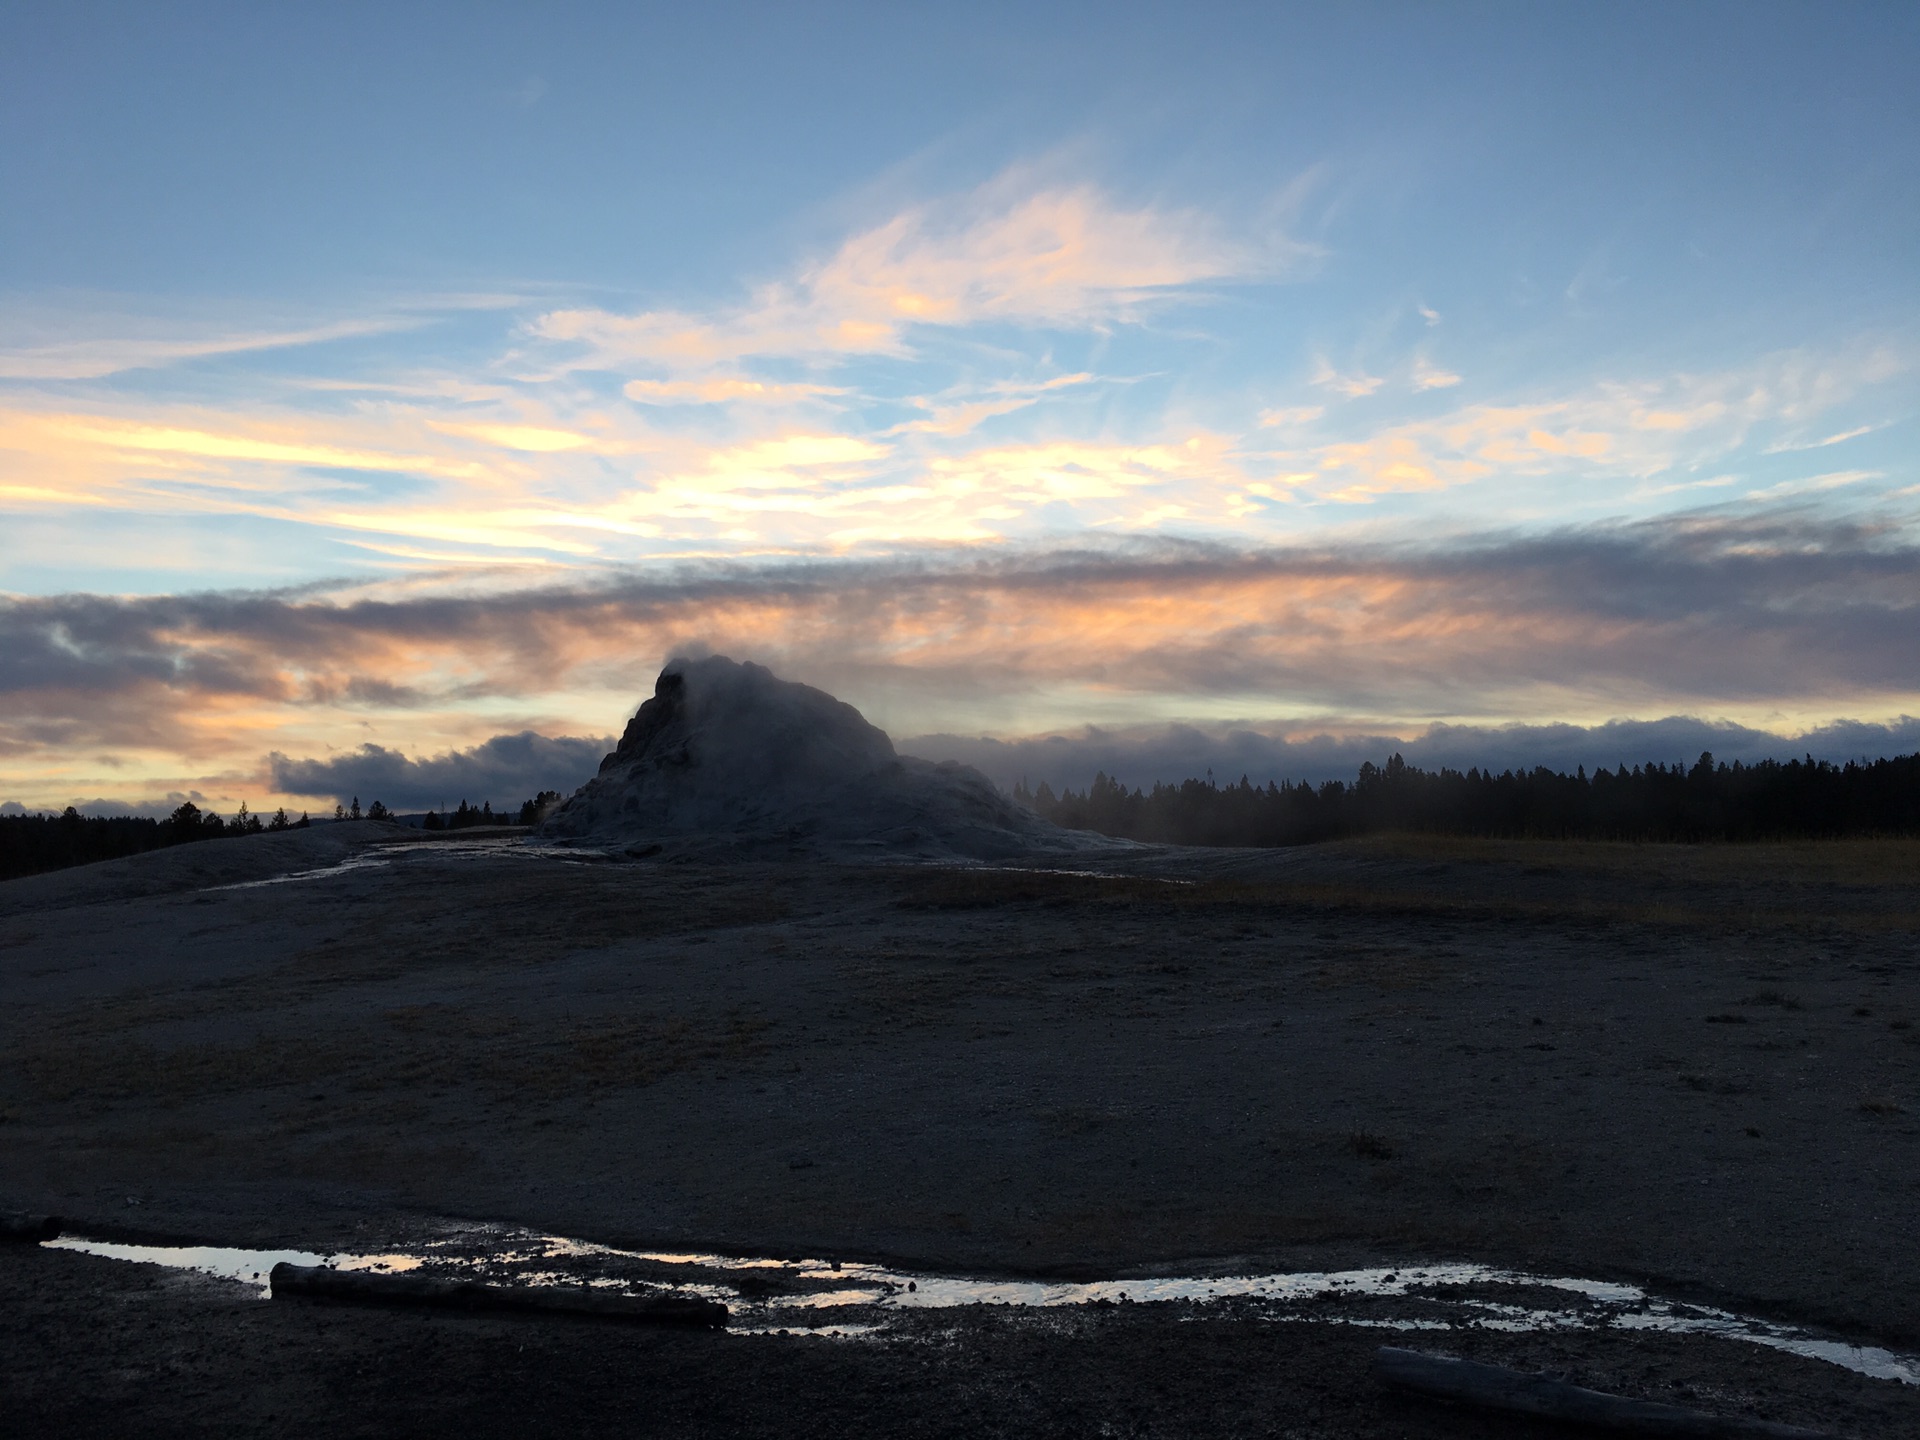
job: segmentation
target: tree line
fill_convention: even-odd
[[[129,816],[85,816],[69,805],[62,813],[0,816],[0,880],[133,855],[178,844],[308,827],[311,822],[304,811],[297,821],[282,807],[266,820],[251,812],[244,801],[230,820],[185,801],[164,819]]]
[[[503,825],[531,826],[539,823],[547,811],[563,798],[559,791],[547,790],[523,802],[517,813],[506,811],[494,812],[489,802],[483,802],[482,807],[471,807],[464,797],[455,811],[427,812],[421,821],[424,829],[437,831]]]
[[[0,815],[0,880],[130,856],[183,843],[307,828],[313,823],[305,811],[295,820],[284,807],[263,819],[243,802],[229,819],[185,801],[164,819],[129,816],[86,816],[71,805],[59,814]],[[458,809],[444,814],[429,812],[421,823],[428,830],[451,830],[483,825],[534,825],[563,797],[550,789],[523,803],[518,811],[493,811],[489,802],[474,808],[463,799]],[[396,822],[393,812],[377,798],[363,811],[357,795],[347,804],[336,804],[332,819]]]
[[[1727,764],[1704,752],[1693,765],[1653,763],[1569,774],[1539,767],[1529,770],[1421,770],[1395,754],[1382,766],[1365,762],[1353,782],[1219,784],[1209,777],[1133,790],[1101,772],[1085,792],[1016,785],[1014,797],[1056,824],[1140,841],[1208,846],[1285,846],[1386,831],[1407,831],[1474,836],[1669,841],[1749,840],[1920,833],[1920,754],[1840,764],[1812,759]]]

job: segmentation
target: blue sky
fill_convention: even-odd
[[[0,679],[1,801],[277,794],[291,764],[361,753],[460,754],[502,735],[613,732],[672,648],[717,647],[837,689],[895,730],[1022,737],[1095,724],[1252,724],[1276,735],[1698,718],[1792,736],[1846,719],[1885,724],[1914,713],[1915,360],[1920,240],[1920,13],[1901,6],[966,7],[15,7],[0,30],[0,609],[16,658]],[[1540,554],[1592,581],[1553,584]]]

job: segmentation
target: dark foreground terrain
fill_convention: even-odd
[[[1381,840],[1278,853],[1130,851],[1071,874],[809,865],[563,864],[489,839],[400,844],[378,826],[344,826],[193,847],[0,885],[0,1206],[63,1214],[77,1233],[323,1250],[394,1245],[449,1218],[506,1222],[613,1244],[875,1258],[982,1273],[1109,1274],[1242,1256],[1247,1270],[1461,1258],[1609,1280],[1902,1350],[1920,1345],[1920,845],[1905,841],[1706,848]],[[1231,1305],[916,1312],[879,1340],[643,1333],[568,1321],[414,1315],[263,1301],[233,1284],[23,1245],[0,1249],[0,1410],[20,1433],[561,1433],[610,1423],[638,1433],[1547,1434],[1380,1395],[1365,1372],[1372,1346],[1404,1333],[1268,1319]],[[1418,1336],[1430,1348],[1568,1373],[1591,1384],[1864,1435],[1920,1433],[1920,1389],[1708,1336],[1450,1331]],[[210,888],[345,861],[358,867],[257,888]]]
[[[1383,1392],[1368,1369],[1381,1332],[1334,1325],[1274,1325],[1228,1311],[1162,1315],[1152,1306],[1115,1306],[1071,1314],[1010,1310],[921,1314],[885,1342],[631,1330],[583,1321],[538,1321],[257,1301],[233,1284],[84,1256],[35,1250],[0,1265],[0,1331],[6,1349],[5,1412],[16,1435],[469,1436],[1047,1436],[1547,1437],[1567,1433],[1558,1426],[1457,1410]],[[1915,1434],[1920,1409],[1909,1389],[1728,1341],[1628,1335],[1593,1337],[1462,1334],[1446,1337],[1449,1351],[1729,1414],[1756,1413],[1868,1437]]]

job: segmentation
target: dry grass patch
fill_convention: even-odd
[[[385,1019],[402,1034],[471,1040],[497,1039],[512,1034],[521,1027],[522,1021],[512,1014],[477,1012],[442,1003],[428,1003],[390,1008],[383,1013]]]
[[[961,978],[939,972],[917,973],[870,962],[841,965],[837,970],[851,1000],[874,1012],[874,1018],[888,1024],[906,1027],[930,1024],[959,1004],[967,987]]]
[[[685,878],[642,875],[624,867],[576,873],[520,864],[503,873],[471,872],[396,891],[392,905],[363,907],[374,912],[340,936],[298,954],[294,971],[330,979],[386,979],[417,970],[443,967],[506,968],[541,964],[573,952],[630,941],[779,922],[794,913],[790,899],[765,884],[739,880],[705,883]]]
[[[1055,1139],[1065,1139],[1092,1134],[1100,1130],[1118,1117],[1110,1110],[1068,1106],[1039,1108],[1032,1111],[1034,1118],[1049,1137]]]
[[[1490,839],[1400,832],[1331,843],[1323,848],[1371,858],[1388,857],[1413,861],[1500,864],[1529,867],[1540,873],[1579,872],[1621,877],[1649,876],[1687,884],[1725,884],[1733,882],[1847,885],[1920,889],[1920,839],[1909,837],[1784,841],[1673,843],[1565,839]]]
[[[1317,989],[1331,989],[1354,984],[1366,984],[1383,993],[1425,990],[1461,982],[1460,966],[1436,959],[1423,952],[1403,947],[1346,945],[1331,954],[1324,954],[1311,982]]]
[[[1601,868],[1616,878],[1658,879],[1661,890],[1682,892],[1681,898],[1652,898],[1633,884],[1619,884],[1611,895],[1590,889],[1554,896],[1502,893],[1503,880],[1496,874],[1439,878],[1404,873],[1371,880],[1189,880],[1028,870],[961,870],[895,873],[905,884],[895,903],[906,909],[965,910],[1003,907],[1096,908],[1221,917],[1245,925],[1258,916],[1274,918],[1303,911],[1459,920],[1485,920],[1584,926],[1643,925],[1664,928],[1891,931],[1920,930],[1920,906],[1862,906],[1856,883],[1847,894],[1795,895],[1785,904],[1762,864],[1756,872],[1734,870],[1697,886],[1672,883],[1665,853],[1688,847],[1601,846],[1593,842],[1544,842],[1587,848],[1616,863]],[[1414,837],[1439,847],[1438,859],[1454,848],[1472,860],[1507,846],[1509,861],[1523,858],[1517,847],[1536,842],[1461,841],[1445,837]],[[1768,883],[1773,895],[1766,903],[1723,888],[1729,877]],[[1406,847],[1405,837],[1383,837],[1377,841],[1343,842],[1329,852],[1369,845]],[[1664,852],[1656,857],[1632,854],[1650,849]],[[1744,847],[1721,847],[1744,855]]]
[[[1418,835],[1385,835],[1300,849],[1299,878],[1180,878],[1012,868],[890,871],[900,908],[941,911],[1013,908],[1110,910],[1213,917],[1244,935],[1260,934],[1260,923],[1308,912],[1595,927],[1621,926],[1803,934],[1920,932],[1920,839],[1746,844],[1657,845],[1588,841],[1506,841]],[[1343,875],[1357,861],[1374,874]]]
[[[260,1038],[246,1045],[192,1043],[168,1047],[130,1041],[110,1043],[47,1043],[18,1048],[11,1067],[35,1096],[48,1102],[148,1100],[169,1103],[244,1090],[304,1083],[367,1063],[373,1051],[365,1044]]]
[[[1395,1154],[1393,1147],[1378,1135],[1365,1130],[1355,1130],[1348,1135],[1348,1149],[1355,1155],[1361,1158],[1376,1161],[1385,1161],[1393,1158]]]
[[[669,1075],[718,1061],[736,1062],[769,1053],[770,1020],[734,1014],[720,1021],[698,1022],[685,1016],[612,1018],[583,1023],[551,1038],[536,1038],[491,1057],[474,1079],[504,1100],[531,1092],[550,1098],[585,1089],[633,1088],[650,1085]]]
[[[895,902],[899,908],[942,911],[994,908],[1011,905],[1061,906],[1103,902],[1125,902],[1142,899],[1176,888],[1178,882],[1127,876],[1110,876],[1041,870],[1009,869],[954,869],[929,872],[917,871],[893,872],[906,880],[906,891]]]

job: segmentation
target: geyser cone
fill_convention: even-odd
[[[888,736],[847,704],[818,689],[779,679],[763,666],[712,657],[670,661],[598,774],[547,821],[542,833],[635,851],[655,846],[676,852],[901,854],[906,856],[996,858],[1089,848],[1103,842],[1053,827],[1006,798],[977,770],[897,755]]]

